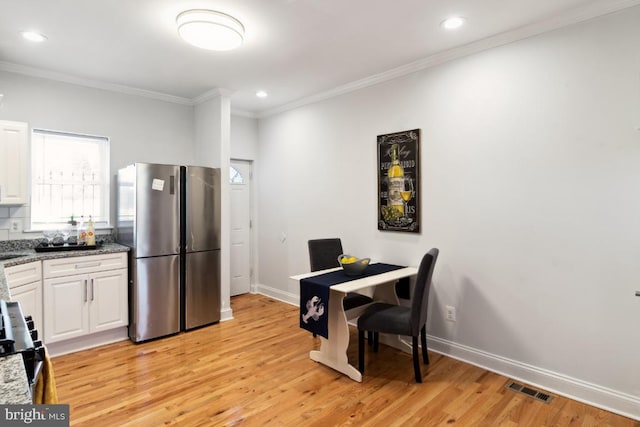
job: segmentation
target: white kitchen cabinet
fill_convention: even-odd
[[[5,267],[5,275],[11,296],[11,300],[19,302],[24,315],[31,315],[34,321],[35,327],[41,334],[43,325],[42,320],[43,313],[42,308],[42,268],[40,260],[30,263],[9,267]]]
[[[90,275],[91,291],[91,306],[89,324],[91,333],[110,329],[121,326],[128,326],[127,270],[122,268],[121,270],[109,271],[97,273]]]
[[[128,325],[127,262],[125,253],[117,253],[50,260],[43,261],[45,343],[52,343],[97,333]]]
[[[0,121],[0,205],[21,205],[27,203],[28,195],[28,179],[29,163],[28,154],[29,150],[28,143],[28,124],[22,122],[4,121]]]

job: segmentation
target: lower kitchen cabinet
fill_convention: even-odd
[[[11,296],[11,300],[19,302],[24,315],[31,315],[36,329],[41,333],[43,325],[42,320],[42,270],[40,261],[9,267],[5,267],[5,274]]]
[[[39,281],[30,283],[10,289],[11,296],[11,300],[19,302],[22,312],[26,316],[31,316],[33,320],[36,329],[41,330],[42,324],[42,282],[40,279]]]
[[[45,340],[47,344],[92,334],[128,325],[128,307],[127,284],[128,277],[125,254],[115,254],[115,256],[101,255],[47,261],[43,261],[44,281],[43,285],[44,307]],[[92,271],[87,273],[67,275],[71,272]],[[118,266],[126,268],[112,269]]]
[[[127,285],[128,273],[126,269],[114,271],[98,273],[90,275],[89,279],[91,294],[89,316],[89,332],[92,333],[128,325],[128,306]]]

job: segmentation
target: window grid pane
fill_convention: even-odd
[[[32,137],[32,195],[31,218],[32,228],[37,228],[45,223],[66,223],[72,215],[77,218],[92,216],[94,222],[108,224],[109,164],[109,142],[107,138],[68,134],[38,130],[34,130]]]
[[[242,184],[244,183],[244,179],[240,171],[233,166],[230,166],[230,181],[229,179],[230,184]]]

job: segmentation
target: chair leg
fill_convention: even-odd
[[[425,364],[429,364],[428,353],[427,355],[426,335],[426,325],[422,327],[421,332],[421,344],[423,357],[423,361]]]
[[[367,337],[368,345],[371,346],[373,345],[373,335],[372,331],[367,331]]]
[[[379,348],[379,334],[377,331],[373,331],[373,348],[374,352],[378,352]]]
[[[422,383],[422,376],[420,368],[419,358],[418,341],[418,336],[412,336],[413,360],[414,371],[415,377],[417,383]]]
[[[364,372],[364,331],[362,330],[358,330],[358,364],[360,373],[363,374]]]

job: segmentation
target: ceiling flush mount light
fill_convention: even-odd
[[[20,33],[24,39],[25,39],[32,42],[36,42],[38,43],[47,40],[46,36],[40,33],[31,31],[24,31]]]
[[[465,24],[465,19],[461,17],[456,16],[447,19],[441,22],[441,26],[446,29],[456,29],[460,27]]]
[[[234,49],[238,47],[242,44],[244,35],[244,27],[241,22],[229,15],[217,11],[201,9],[194,9],[185,11],[179,14],[176,19],[179,34],[182,39],[191,44],[200,48],[219,51],[225,51]]]
[[[268,96],[267,92],[263,91],[264,90],[260,90],[256,92],[256,96],[259,98],[266,98]]]

